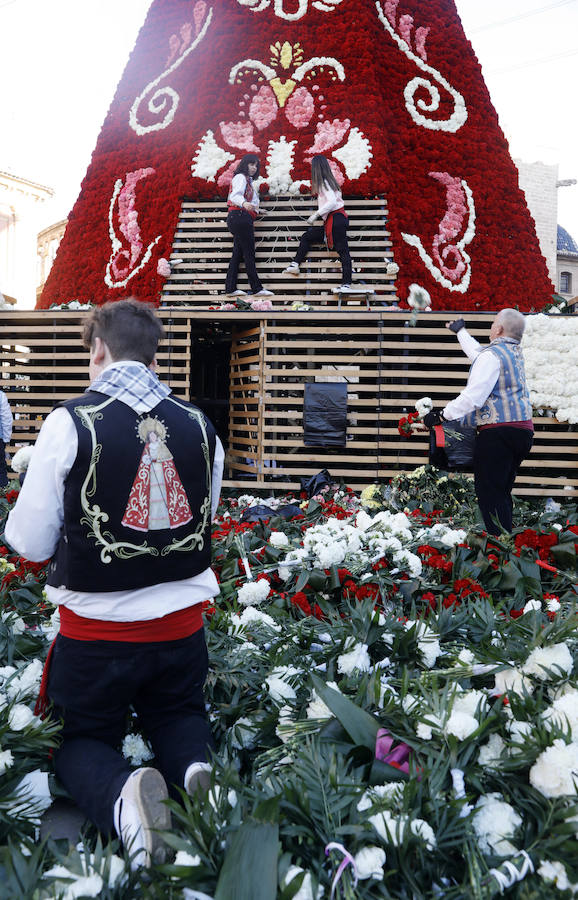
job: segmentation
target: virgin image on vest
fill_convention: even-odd
[[[532,420],[532,408],[526,383],[524,361],[519,341],[509,337],[499,337],[482,350],[477,359],[484,353],[494,353],[498,358],[500,366],[499,376],[488,398],[482,406],[464,418],[465,423],[478,426],[482,425]]]
[[[215,451],[215,432],[213,426],[199,409],[171,395],[160,401],[150,412],[139,414],[120,401],[98,392],[88,391],[83,396],[61,404],[71,415],[78,436],[78,452],[64,485],[64,524],[59,544],[49,567],[48,584],[75,591],[92,592],[130,590],[196,576],[210,566],[211,504],[212,469]]]

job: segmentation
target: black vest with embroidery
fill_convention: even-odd
[[[81,592],[101,592],[136,589],[156,584],[189,578],[202,572],[210,565],[211,545],[211,486],[216,437],[213,426],[200,410],[170,394],[148,413],[138,414],[124,403],[97,392],[87,392],[81,397],[62,403],[73,419],[78,437],[78,452],[64,486],[64,521],[62,535],[48,571],[48,584]]]

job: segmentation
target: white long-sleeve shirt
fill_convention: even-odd
[[[456,334],[463,350],[473,364],[471,368],[466,386],[462,392],[443,409],[442,414],[446,420],[453,420],[460,419],[482,406],[490,395],[498,379],[500,371],[500,363],[497,355],[491,352],[480,354],[484,347],[463,328]]]
[[[77,454],[78,440],[75,426],[67,409],[55,409],[46,419],[41,428],[19,497],[8,518],[5,530],[6,540],[22,556],[33,561],[42,561],[53,556],[60,538],[64,520],[64,485]],[[47,586],[46,591],[49,601],[56,605],[65,605],[78,615],[99,620],[122,622],[144,621],[161,617],[212,598],[219,592],[218,583],[212,569],[208,568],[200,574],[187,579],[154,585],[136,590],[88,593]],[[216,512],[219,500],[225,452],[217,437],[212,474],[212,517]]]
[[[330,186],[324,185],[317,197],[318,208],[317,215],[321,217],[324,221],[330,213],[342,208],[344,205],[341,192],[333,190]]]
[[[228,202],[234,205],[242,208],[244,202],[246,202],[245,192],[247,184],[247,180],[245,175],[240,173],[234,176],[231,183],[231,188],[228,197]],[[252,196],[250,201],[257,211],[259,208],[259,193],[251,182]]]
[[[0,437],[6,445],[10,440],[12,435],[13,417],[7,398],[3,391],[0,391]]]

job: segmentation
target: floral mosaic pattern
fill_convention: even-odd
[[[405,304],[412,284],[419,284],[430,295],[432,309],[471,309],[496,309],[514,302],[524,311],[541,310],[549,301],[553,290],[511,158],[477,62],[463,32],[453,0],[232,0],[226,3],[206,0],[154,0],[112,105],[39,306],[80,301],[102,302],[132,294],[158,302],[168,268],[174,236],[183,197],[225,201],[232,173],[244,152],[258,153],[261,161],[260,191],[264,195],[309,193],[310,159],[316,153],[326,154],[345,197],[387,197],[388,231],[398,272],[396,283],[398,298]],[[123,222],[121,206],[131,202],[131,224]],[[131,185],[135,172],[155,170]],[[81,270],[78,259],[90,261]]]

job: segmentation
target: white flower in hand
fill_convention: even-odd
[[[416,410],[421,418],[422,418],[429,412],[433,409],[433,402],[431,398],[426,396],[416,401],[415,406]]]

